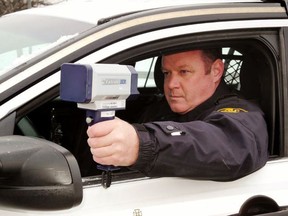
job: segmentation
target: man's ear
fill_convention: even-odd
[[[222,77],[224,70],[224,64],[222,60],[220,59],[218,59],[214,61],[211,67],[211,72],[213,73],[214,81],[215,82],[220,81]]]

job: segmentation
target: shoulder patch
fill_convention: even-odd
[[[248,111],[241,108],[222,108],[218,110],[217,111],[217,112],[232,113],[249,112]]]

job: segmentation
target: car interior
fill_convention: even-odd
[[[236,89],[242,95],[248,99],[254,101],[260,105],[265,114],[269,133],[269,150],[271,158],[280,155],[279,145],[273,145],[279,141],[279,122],[276,110],[278,109],[275,79],[276,79],[275,64],[270,60],[272,54],[263,46],[252,41],[251,43],[245,43],[245,47],[241,42],[226,45],[226,46],[221,45],[222,49],[222,57],[225,64],[225,74],[223,78],[226,83]],[[87,125],[85,121],[85,110],[78,109],[76,103],[63,101],[56,97],[33,110],[23,117],[20,118],[15,129],[15,134],[40,137],[51,141],[68,149],[77,159],[83,177],[100,174],[100,171],[96,169],[95,162],[93,162],[88,145],[86,145],[87,135],[86,136]],[[139,87],[140,95],[126,102],[126,110],[121,110],[116,112],[116,116],[132,123],[141,121],[141,116],[148,108],[152,104],[163,99],[163,94],[161,89],[163,88],[163,75],[161,71],[161,56],[157,56],[153,55],[145,59],[150,59],[149,71],[146,71],[146,79],[154,79],[156,86],[152,87]],[[129,62],[135,67],[137,72],[137,62]],[[128,171],[125,168],[119,171]]]

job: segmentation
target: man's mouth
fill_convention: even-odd
[[[177,100],[182,98],[182,96],[178,95],[169,95],[169,98],[172,100]]]

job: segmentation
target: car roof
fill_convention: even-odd
[[[177,6],[191,4],[226,3],[249,2],[262,2],[259,0],[195,0],[191,1],[191,0],[135,0],[107,0],[99,2],[99,0],[68,0],[63,2],[51,5],[28,9],[12,13],[4,16],[18,15],[22,14],[38,15],[56,17],[70,19],[75,19],[79,21],[95,24],[97,24],[98,19],[105,17],[113,16],[119,14],[142,10],[162,7]],[[97,6],[101,8],[101,10],[97,10]]]

